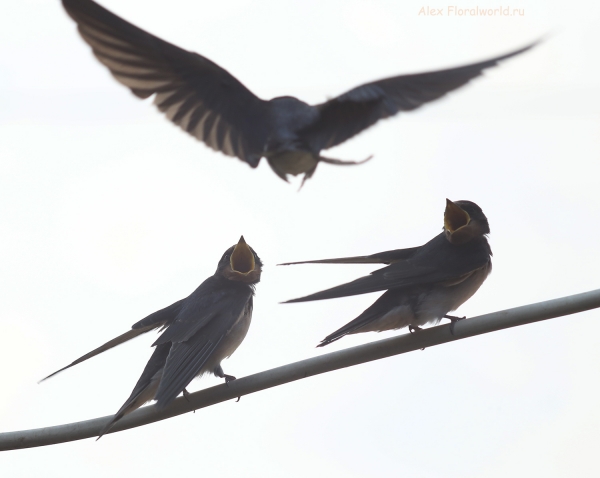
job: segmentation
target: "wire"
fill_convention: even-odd
[[[108,433],[113,433],[159,421],[235,398],[312,376],[355,365],[478,335],[580,312],[600,307],[600,289],[592,291],[487,314],[456,322],[453,327],[449,324],[429,328],[413,334],[406,334],[326,354],[240,378],[227,384],[219,385],[190,394],[187,399],[180,397],[160,412],[153,406],[143,407],[120,420]],[[0,451],[42,446],[95,437],[112,416],[108,416],[79,422],[37,429],[0,433]]]

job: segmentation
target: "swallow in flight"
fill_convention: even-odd
[[[240,159],[255,169],[263,156],[278,176],[287,181],[287,176],[304,174],[303,182],[312,176],[319,162],[337,165],[354,165],[365,161],[345,161],[321,156],[321,151],[339,145],[382,119],[393,116],[402,111],[411,111],[464,85],[500,61],[520,54],[533,47],[535,43],[504,55],[473,64],[431,72],[396,76],[361,85],[323,103],[310,105],[292,96],[277,97],[267,101],[259,98],[227,71],[203,56],[180,48],[157,37],[120,18],[91,0],[62,0],[63,6],[78,26],[79,33],[92,49],[97,59],[109,69],[113,76],[142,100],[154,95],[154,103],[171,121],[212,149]]]
[[[131,330],[112,340],[76,360],[66,367],[50,375],[43,380],[142,334],[160,327],[163,332],[153,344],[155,349],[131,394],[112,419],[99,434],[99,438],[109,430],[118,420],[153,399],[159,409],[166,407],[181,393],[187,395],[186,387],[195,378],[210,372],[228,382],[236,378],[223,372],[221,361],[233,354],[245,337],[250,325],[253,307],[254,286],[260,281],[262,262],[252,248],[247,244],[242,236],[237,244],[228,249],[220,259],[215,274],[207,279],[188,297],[150,315],[133,325]]]
[[[443,318],[449,318],[453,323],[459,318],[447,315],[469,299],[479,288],[492,270],[491,258],[492,252],[486,236],[490,231],[488,221],[480,207],[471,201],[451,201],[447,199],[443,231],[424,245],[411,248],[387,251],[366,256],[287,263],[281,265],[312,263],[381,263],[389,265],[357,280],[303,297],[287,301],[286,303],[311,301],[350,296],[386,290],[386,292],[356,318],[322,340],[319,346],[325,346],[348,334],[399,329],[409,327],[411,331],[429,323],[437,323]]]

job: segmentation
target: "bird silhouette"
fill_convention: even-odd
[[[254,286],[260,281],[262,262],[252,248],[247,244],[242,236],[237,244],[226,251],[220,260],[215,274],[207,279],[188,297],[152,314],[133,325],[131,330],[97,348],[42,380],[47,379],[69,368],[131,339],[154,329],[162,328],[163,332],[153,345],[155,349],[130,396],[109,422],[100,431],[99,438],[108,431],[122,418],[151,400],[155,400],[158,408],[165,408],[181,393],[187,395],[186,387],[196,377],[209,373],[229,381],[234,380],[235,376],[224,374],[220,361],[232,355],[244,339],[249,328],[253,309]]]
[[[374,255],[287,263],[281,265],[312,263],[333,263],[338,264],[361,263],[382,263],[390,265],[354,281],[303,297],[287,301],[287,303],[311,301],[350,296],[386,290],[386,292],[356,318],[322,340],[319,346],[327,345],[349,334],[399,329],[405,327],[416,329],[423,325],[439,322],[443,318],[449,318],[453,323],[460,318],[446,315],[456,309],[476,292],[490,273],[492,268],[491,258],[492,254],[486,235],[490,232],[488,221],[480,207],[471,201],[447,201],[444,217],[444,231],[422,246],[382,252]]]
[[[173,45],[129,23],[91,0],[62,0],[63,6],[78,26],[79,33],[92,49],[97,59],[108,68],[114,77],[140,98],[154,97],[154,103],[171,121],[212,149],[240,159],[255,168],[264,156],[277,176],[287,181],[288,176],[304,174],[302,184],[313,175],[319,162],[337,165],[355,165],[367,161],[346,161],[322,156],[321,151],[339,145],[379,121],[403,111],[411,111],[464,85],[501,61],[520,54],[534,47],[534,43],[507,54],[469,65],[424,73],[401,75],[364,84],[320,104],[310,105],[292,96],[277,97],[267,101],[259,98],[227,71],[205,57]]]

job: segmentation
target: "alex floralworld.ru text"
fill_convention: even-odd
[[[449,17],[456,16],[463,16],[467,17],[484,16],[490,17],[495,16],[503,16],[507,17],[518,16],[524,16],[525,13],[524,8],[513,8],[500,6],[496,8],[473,7],[467,8],[461,8],[457,6],[449,6],[440,8],[427,6],[422,6],[418,13],[418,16],[445,16]]]

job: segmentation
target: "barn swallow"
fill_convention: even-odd
[[[242,236],[237,244],[228,249],[220,259],[215,274],[207,279],[188,297],[150,315],[133,325],[131,330],[83,356],[43,380],[144,333],[160,327],[163,332],[153,345],[155,349],[130,396],[100,433],[98,439],[104,434],[120,419],[151,400],[155,400],[159,409],[166,407],[181,393],[187,395],[186,387],[195,378],[210,372],[228,382],[236,378],[223,372],[221,361],[233,354],[245,337],[250,325],[253,307],[254,286],[260,281],[262,262],[252,248],[247,244]]]
[[[399,329],[407,326],[413,330],[430,323],[437,323],[443,318],[449,318],[453,324],[458,318],[446,314],[456,309],[476,292],[490,273],[492,268],[491,258],[492,252],[486,237],[490,231],[488,221],[480,207],[471,201],[451,201],[447,199],[444,220],[443,232],[422,246],[405,249],[393,250],[365,256],[286,263],[281,265],[312,263],[381,263],[389,265],[357,280],[303,297],[287,301],[287,303],[320,300],[356,295],[385,290],[387,291],[355,319],[326,337],[318,346],[325,346],[348,334]]]
[[[361,85],[323,103],[312,106],[292,96],[277,97],[268,101],[260,99],[227,71],[203,56],[177,47],[127,22],[91,0],[62,0],[63,6],[78,26],[79,33],[92,49],[97,59],[109,69],[113,76],[141,99],[154,95],[154,103],[171,121],[212,149],[237,158],[256,168],[261,158],[265,157],[273,171],[286,182],[288,175],[304,174],[303,182],[312,176],[319,162],[337,165],[354,165],[365,161],[345,161],[321,156],[321,151],[339,145],[382,119],[393,116],[402,111],[411,111],[460,87],[500,61],[520,54],[532,48],[536,43],[501,56],[465,66],[423,73],[396,76]]]

